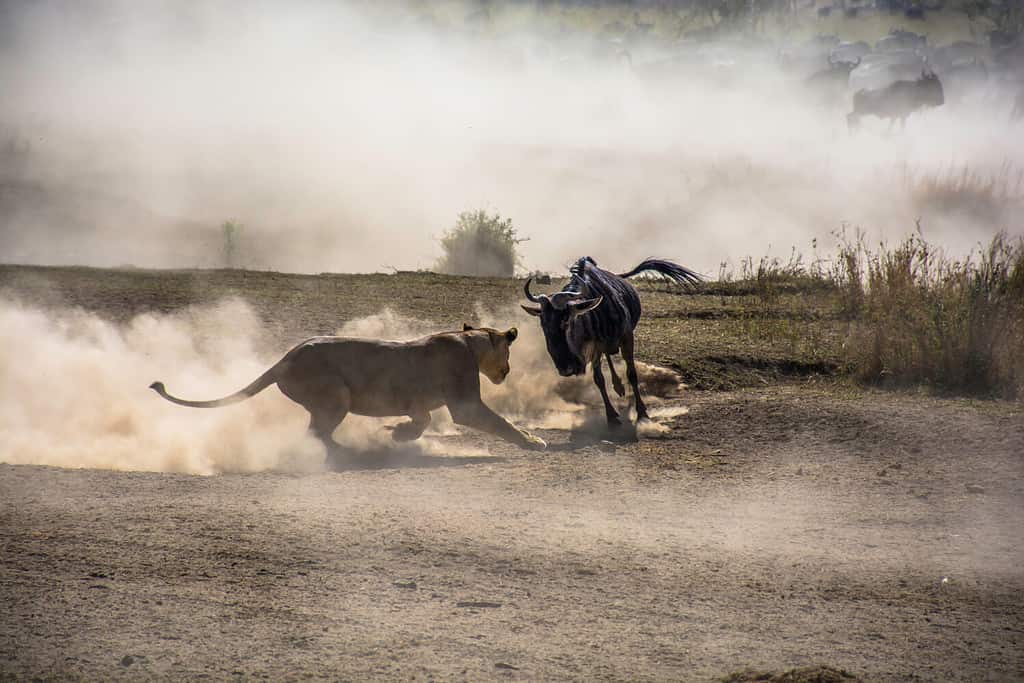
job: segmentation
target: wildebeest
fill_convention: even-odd
[[[849,87],[851,91],[880,89],[898,80],[913,80],[927,64],[923,56],[914,51],[907,50],[885,53],[874,53],[864,56],[860,64],[850,73],[849,82]]]
[[[857,128],[861,117],[871,115],[890,120],[890,128],[897,118],[903,128],[906,118],[919,109],[940,106],[945,102],[942,85],[937,75],[927,70],[922,70],[920,78],[913,81],[897,81],[877,90],[858,90],[853,97],[853,111],[847,115],[848,126],[852,130]]]
[[[968,62],[963,62],[955,64],[942,73],[943,86],[948,100],[953,103],[962,101],[973,95],[983,94],[989,81],[989,70],[983,61],[976,58]]]
[[[777,56],[779,66],[787,73],[804,78],[828,66],[830,53],[840,42],[837,36],[831,35],[818,35],[802,43],[779,50]]]
[[[829,68],[818,72],[805,79],[805,85],[816,95],[826,101],[836,100],[843,96],[847,90],[851,71],[860,64],[860,58],[850,62],[836,61],[829,57]]]
[[[926,36],[902,29],[892,29],[888,35],[876,42],[875,51],[880,52],[909,49],[922,48],[926,46],[927,40]]]
[[[571,278],[562,291],[549,295],[533,295],[530,290],[530,278],[524,284],[524,293],[531,304],[522,306],[530,314],[539,317],[549,354],[559,374],[565,377],[584,374],[588,363],[593,369],[594,381],[601,393],[609,426],[621,425],[618,413],[609,400],[601,367],[602,355],[607,359],[616,393],[624,397],[625,390],[614,368],[611,357],[621,351],[627,370],[627,377],[634,394],[637,420],[647,419],[648,415],[639,391],[634,356],[634,331],[641,314],[639,295],[628,279],[643,272],[655,272],[691,290],[702,280],[699,275],[687,268],[663,259],[647,259],[628,272],[618,275],[600,268],[590,256],[580,258],[570,269]]]
[[[871,53],[871,48],[865,41],[859,41],[855,42],[842,42],[831,49],[829,57],[831,61],[842,62],[853,62]]]
[[[949,44],[936,47],[926,51],[929,64],[937,71],[947,70],[957,64],[969,63],[975,60],[983,60],[987,55],[987,50],[977,43],[966,41],[956,41]]]

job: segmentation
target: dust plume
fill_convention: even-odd
[[[169,404],[147,388],[152,380],[163,380],[172,394],[201,401],[229,395],[261,374],[288,350],[276,347],[248,304],[233,298],[211,306],[193,306],[172,314],[143,314],[120,326],[84,310],[28,307],[5,295],[0,300],[0,421],[0,440],[4,445],[3,460],[8,463],[203,474],[272,470],[313,472],[322,470],[325,455],[321,444],[307,434],[308,413],[272,387],[237,405],[211,410],[190,409]],[[538,325],[523,313],[484,314],[481,309],[480,322],[505,329],[515,323],[520,329],[519,339],[511,347],[512,374],[498,387],[481,377],[482,396],[493,409],[518,424],[532,428],[571,429],[581,426],[586,413],[599,409],[596,390],[588,380],[559,378],[551,366]],[[334,435],[345,448],[371,456],[382,453],[399,456],[476,454],[438,438],[460,433],[445,408],[434,411],[432,425],[424,437],[410,444],[394,444],[388,427],[405,419],[348,416]],[[384,310],[377,314],[349,321],[337,331],[341,335],[405,341],[439,331],[437,325]],[[656,376],[656,371],[642,370],[644,377]]]
[[[146,387],[154,378],[166,381],[171,390],[194,398],[211,398],[232,393],[258,375],[279,358],[258,348],[262,328],[250,309],[239,300],[229,300],[215,306],[189,308],[172,315],[145,314],[120,327],[82,310],[42,311],[0,297],[0,419],[0,440],[4,445],[3,459],[8,463],[205,474],[279,469],[313,471],[320,469],[325,455],[319,442],[305,435],[309,415],[277,391],[266,391],[228,410],[188,410],[169,404]]]
[[[430,267],[440,254],[437,239],[464,209],[493,208],[516,222],[525,268],[557,271],[581,253],[620,269],[653,254],[674,258],[706,274],[747,255],[783,255],[826,238],[844,223],[863,227],[870,237],[900,238],[920,217],[928,239],[959,253],[1003,227],[1018,234],[1024,140],[1008,116],[1013,93],[1001,85],[912,118],[905,132],[890,134],[872,121],[856,136],[845,131],[846,105],[809,104],[800,78],[781,71],[775,57],[784,37],[738,68],[676,69],[688,46],[665,31],[631,47],[630,60],[616,57],[614,41],[519,3],[418,3],[228,2],[202,3],[55,0],[4,3],[0,9],[0,151],[0,251],[5,262],[155,267],[243,267],[304,272],[359,272]],[[955,186],[961,168],[979,180],[969,188]],[[241,227],[228,238],[221,228],[228,221]],[[711,44],[704,51],[736,47]],[[989,192],[989,178],[1003,189]]]
[[[502,308],[492,312],[478,305],[477,317],[483,325],[503,329],[512,324],[519,330],[519,338],[510,348],[511,373],[504,383],[498,387],[482,382],[482,394],[486,402],[500,413],[520,422],[525,427],[538,429],[579,430],[583,428],[595,433],[606,434],[607,429],[600,395],[589,373],[582,377],[562,378],[555,370],[546,348],[545,339],[536,318],[528,315],[518,306]],[[642,392],[649,407],[658,407],[662,399],[678,396],[682,388],[680,378],[670,370],[637,361],[637,369]],[[632,415],[632,396],[621,357],[616,357],[616,368],[626,388],[626,397],[614,396],[609,379],[610,396],[625,419]],[[662,414],[655,409],[650,412],[655,423]],[[645,427],[657,430],[657,426]]]

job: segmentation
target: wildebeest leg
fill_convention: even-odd
[[[634,393],[637,420],[650,419],[641,396],[638,384],[638,376],[635,364],[634,353],[634,339],[631,332],[623,337],[621,347],[622,353],[627,369],[627,378]]]
[[[593,377],[595,383],[599,389],[605,406],[608,424],[612,427],[619,426],[621,423],[617,412],[611,403],[607,393],[604,377],[601,368],[601,358],[599,355],[592,363]]]
[[[425,411],[420,413],[410,414],[410,421],[399,424],[394,427],[392,435],[393,440],[398,441],[410,441],[419,438],[431,422],[431,417],[429,412]]]
[[[616,393],[621,397],[625,395],[625,390],[621,380],[617,373],[613,363],[612,355],[606,353],[606,358],[608,363],[610,374],[611,374],[613,387]]]
[[[457,424],[466,426],[495,435],[525,448],[535,450],[543,450],[547,445],[542,439],[516,427],[494,412],[478,398],[468,398],[449,403],[448,407],[453,420]]]

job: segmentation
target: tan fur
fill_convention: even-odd
[[[503,332],[489,328],[474,329],[466,325],[462,332],[446,332],[407,342],[392,342],[344,337],[315,337],[300,344],[249,386],[230,396],[215,401],[188,401],[169,395],[161,382],[154,382],[150,387],[170,402],[191,407],[217,407],[245,400],[275,382],[284,394],[310,411],[310,429],[326,446],[332,460],[340,448],[331,435],[348,413],[378,417],[407,415],[411,420],[394,427],[393,438],[400,441],[417,439],[430,424],[430,411],[447,406],[455,422],[491,433],[526,448],[544,449],[544,441],[514,426],[489,409],[480,398],[480,373],[496,384],[502,383],[509,372],[509,345],[518,337],[515,327]]]

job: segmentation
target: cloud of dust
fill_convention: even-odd
[[[722,77],[658,76],[655,68],[676,58],[682,44],[665,41],[635,46],[632,66],[607,54],[608,43],[591,34],[512,15],[519,10],[490,3],[490,22],[474,28],[451,2],[447,14],[429,4],[244,1],[207,3],[55,0],[43,3],[11,2],[0,5],[0,155],[0,252],[8,262],[158,267],[220,266],[225,264],[223,221],[240,222],[234,261],[248,267],[309,272],[428,267],[441,252],[436,240],[462,210],[487,207],[515,220],[526,268],[556,271],[583,253],[613,268],[627,268],[648,255],[664,255],[712,275],[723,261],[806,248],[847,222],[889,239],[908,232],[919,216],[928,238],[959,252],[1001,227],[1020,233],[1019,212],[957,212],[942,197],[932,211],[914,196],[915,180],[965,167],[985,178],[1009,164],[1010,181],[1024,162],[1024,139],[1008,120],[1011,93],[998,90],[912,118],[904,133],[889,134],[873,120],[855,137],[845,132],[845,109],[808,104],[799,82],[770,61]]]
[[[121,327],[79,310],[40,311],[0,297],[0,427],[1,459],[7,463],[206,474],[279,469],[310,471],[321,469],[325,453],[319,442],[305,435],[308,419],[306,412],[276,391],[269,390],[235,406],[211,410],[185,408],[168,403],[147,388],[151,380],[165,380],[170,392],[187,398],[210,399],[230,394],[249,383],[279,358],[257,351],[262,329],[250,308],[235,299],[211,307],[191,307],[173,315],[142,314]]]
[[[520,426],[532,428],[568,429],[575,424],[575,414],[583,409],[581,402],[563,399],[560,386],[572,382],[560,378],[554,370],[546,349],[543,335],[536,320],[517,307],[506,307],[496,313],[478,305],[476,327],[490,327],[503,331],[514,326],[520,331],[517,339],[510,347],[510,374],[501,385],[495,385],[481,375],[481,394],[485,402],[495,411]],[[348,321],[337,331],[338,335],[405,341],[439,332],[436,324],[397,314],[386,307],[380,313]],[[426,435],[449,435],[457,432],[446,408],[432,412],[432,423]],[[339,441],[343,440],[342,433],[347,431],[348,417],[338,435]],[[365,430],[359,430],[359,444],[365,443]],[[369,437],[374,445],[382,445],[377,438]],[[354,417],[356,421],[371,419]]]
[[[493,311],[477,306],[477,318],[482,325],[503,329],[513,325],[520,331],[517,340],[510,348],[511,374],[501,386],[495,386],[483,381],[481,393],[487,403],[498,412],[526,428],[606,432],[603,403],[590,371],[582,377],[563,378],[556,372],[546,347],[544,335],[536,318],[525,313],[519,306],[503,307]],[[644,401],[651,409],[652,422],[641,428],[647,433],[660,430],[657,419],[662,416],[673,417],[656,411],[663,399],[677,396],[682,388],[679,376],[667,369],[639,362],[637,369]],[[625,366],[620,357],[616,357],[616,369],[625,387],[626,395],[620,398],[614,393],[607,365],[603,365],[610,398],[625,419],[632,414],[632,392],[627,380]]]
[[[195,409],[172,405],[147,388],[151,381],[160,379],[175,396],[204,401],[232,394],[282,357],[286,349],[272,349],[258,319],[245,303],[233,298],[212,306],[193,306],[173,314],[143,314],[120,326],[78,309],[34,309],[0,296],[0,408],[0,458],[7,463],[209,474],[268,470],[317,471],[323,467],[324,448],[306,433],[308,413],[272,387],[237,405],[213,409]],[[598,393],[588,378],[562,379],[553,371],[537,321],[522,312],[487,313],[479,309],[480,324],[503,329],[515,324],[521,333],[511,348],[512,374],[498,387],[481,376],[482,395],[489,406],[510,420],[529,428],[578,429],[588,413],[599,409]],[[369,418],[350,414],[335,434],[344,447],[366,453],[467,455],[472,453],[435,438],[458,433],[446,409],[434,411],[432,426],[421,440],[406,444],[394,444],[388,428],[406,418]],[[378,314],[346,322],[337,334],[381,339],[408,340],[437,332],[437,325],[384,310]],[[673,385],[662,369],[643,367],[643,378],[658,378],[662,387]],[[656,407],[658,397],[647,395]]]
[[[495,385],[481,375],[481,395],[488,406],[517,425],[530,429],[576,430],[587,427],[600,432],[605,431],[604,414],[599,393],[590,375],[577,378],[562,378],[556,372],[546,348],[544,337],[536,318],[528,315],[518,306],[507,306],[494,309],[477,304],[474,326],[493,328],[502,331],[515,326],[520,334],[510,348],[510,374],[502,384]],[[380,313],[348,321],[337,331],[338,335],[405,341],[439,332],[435,323],[398,314],[386,307]],[[685,414],[686,408],[662,406],[663,399],[678,396],[682,386],[679,376],[665,368],[638,362],[637,366],[642,390],[653,420],[643,427],[644,433],[661,433],[666,430],[658,421]],[[349,446],[363,448],[381,448],[389,445],[388,432],[380,430],[381,419],[349,416],[335,436],[339,441]],[[445,408],[433,412],[431,426],[425,435],[450,435],[458,432]],[[625,416],[632,399],[623,363],[618,359],[617,368],[628,392],[625,398],[612,397]],[[592,419],[597,414],[601,420]]]

